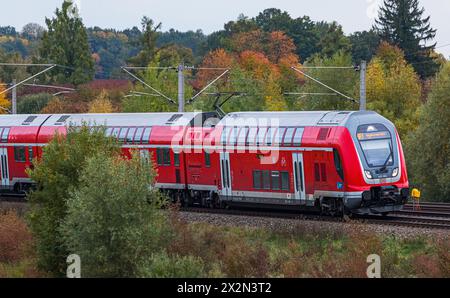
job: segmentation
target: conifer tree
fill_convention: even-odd
[[[71,83],[77,85],[90,81],[93,77],[94,71],[94,62],[92,58],[89,46],[87,32],[78,13],[77,7],[73,5],[72,1],[67,0],[63,2],[61,9],[56,9],[55,14],[57,16],[51,19],[46,18],[47,31],[44,32],[41,46],[39,50],[40,58],[43,62],[57,64],[65,67],[60,67],[53,72],[55,80],[62,83]]]
[[[425,9],[419,7],[419,0],[385,0],[379,12],[379,16],[374,27],[382,39],[401,48],[405,53],[406,60],[414,66],[416,72],[423,78],[429,77],[438,71],[439,65],[432,56],[436,43],[426,45],[426,43],[433,40],[436,34],[436,30],[431,27],[430,21],[430,17],[423,17]]]

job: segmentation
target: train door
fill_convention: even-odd
[[[294,198],[297,200],[306,200],[305,189],[304,170],[303,157],[302,153],[293,153],[293,165],[294,187]]]
[[[220,155],[220,159],[221,177],[222,187],[221,194],[225,196],[231,196],[232,194],[231,181],[230,160],[229,156],[229,152],[221,152]]]
[[[1,186],[2,188],[6,188],[9,187],[9,176],[8,159],[7,148],[3,147],[0,147],[0,162]]]

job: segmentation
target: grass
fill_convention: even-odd
[[[167,237],[168,246],[163,248],[161,253],[151,256],[154,264],[147,268],[146,276],[221,277],[365,277],[367,266],[366,259],[369,254],[378,254],[381,258],[382,277],[450,277],[450,239],[434,239],[430,237],[397,238],[393,236],[383,236],[362,232],[355,225],[354,232],[348,233],[331,229],[316,229],[310,230],[301,225],[276,230],[244,227],[217,226],[204,223],[187,223],[180,219],[177,212],[173,211],[170,216],[173,233]],[[34,241],[23,219],[14,212],[2,212],[0,216],[0,277],[42,277],[47,275],[36,268],[37,258],[33,249]]]

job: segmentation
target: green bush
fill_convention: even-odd
[[[141,277],[164,278],[196,278],[205,277],[204,266],[203,262],[200,258],[192,256],[170,256],[164,252],[153,254],[149,261],[149,265],[142,269],[140,273]]]
[[[20,114],[38,114],[48,103],[53,97],[51,94],[44,93],[41,93],[37,94],[28,95],[21,97],[18,101],[17,108],[17,112]]]
[[[166,245],[163,240],[169,228],[166,213],[160,208],[164,202],[159,192],[149,186],[154,183],[155,172],[150,161],[146,159],[141,159],[138,153],[134,151],[131,160],[118,156],[99,154],[88,159],[86,168],[82,172],[80,185],[71,192],[68,204],[67,216],[61,228],[64,236],[64,241],[70,252],[80,256],[82,266],[81,271],[82,277],[135,277],[153,253],[159,252]]]
[[[87,125],[80,128],[69,127],[66,137],[57,134],[50,143],[43,148],[42,158],[33,160],[34,169],[28,171],[29,176],[37,183],[36,189],[28,195],[30,210],[28,214],[28,218],[31,230],[36,242],[36,248],[39,268],[56,276],[64,276],[66,271],[66,259],[69,254],[64,244],[60,228],[67,214],[67,203],[70,192],[77,188],[87,160],[91,157],[98,154],[113,155],[119,153],[119,148],[115,141],[110,138],[105,137],[104,128],[99,128],[89,132]]]
[[[419,120],[419,126],[407,143],[406,152],[412,186],[417,186],[422,189],[422,196],[427,200],[446,201],[450,201],[450,161],[449,157],[450,153],[450,110],[448,106],[450,99],[450,62],[444,66],[433,84],[432,89],[427,102],[422,108]]]

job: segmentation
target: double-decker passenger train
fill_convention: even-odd
[[[125,154],[132,149],[139,150],[142,157],[152,157],[157,171],[156,186],[174,200],[185,204],[213,207],[236,206],[317,210],[327,214],[384,214],[401,209],[408,199],[409,193],[408,179],[402,147],[397,131],[390,121],[374,112],[366,111],[313,111],[309,112],[240,112],[227,114],[222,119],[215,112],[199,113],[76,114],[28,115],[0,115],[0,158],[1,190],[5,193],[26,191],[34,184],[26,174],[26,168],[31,167],[33,159],[41,156],[43,147],[53,138],[56,132],[66,133],[68,125],[80,126],[84,123],[93,126],[104,126],[107,135],[118,139]]]

